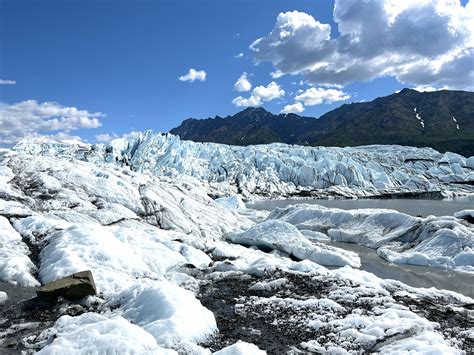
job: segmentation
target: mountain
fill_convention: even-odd
[[[179,126],[169,132],[178,135],[183,139],[204,142],[212,142],[239,145],[262,144],[276,142],[315,146],[352,146],[374,144],[396,144],[420,147],[431,147],[442,152],[451,151],[467,156],[474,156],[474,92],[444,90],[432,92],[420,92],[410,89],[404,89],[397,93],[368,102],[346,104],[325,114],[318,119],[291,114],[283,114],[275,115],[262,108],[248,108],[232,116],[203,119],[187,119]]]

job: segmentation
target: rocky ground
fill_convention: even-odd
[[[36,289],[28,287],[17,287],[1,281],[0,286],[0,291],[6,292],[8,296],[8,300],[0,304],[0,341],[0,353],[17,354],[23,353],[24,354],[32,353],[44,347],[45,343],[37,344],[35,341],[42,332],[52,327],[57,320],[63,315],[77,316],[86,312],[92,312],[97,311],[100,304],[91,300],[88,302],[72,302],[64,299],[50,302],[42,298],[36,297]]]
[[[220,332],[217,336],[205,344],[215,351],[240,339],[245,339],[266,350],[269,354],[296,353],[310,351],[330,351],[337,348],[356,353],[384,352],[391,344],[410,337],[416,333],[416,329],[396,323],[403,319],[386,318],[387,323],[392,319],[393,324],[386,327],[384,335],[376,337],[371,337],[366,323],[359,320],[376,319],[386,308],[393,307],[410,315],[409,319],[420,317],[433,325],[433,329],[442,332],[445,337],[468,353],[472,351],[474,344],[474,303],[458,301],[449,298],[426,295],[413,297],[396,284],[378,290],[361,288],[356,282],[350,282],[339,277],[326,277],[296,272],[277,271],[263,277],[255,277],[239,274],[223,275],[202,285],[198,297],[206,307],[214,312]],[[348,332],[352,319],[357,319],[357,324],[353,332]]]

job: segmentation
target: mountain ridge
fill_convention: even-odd
[[[375,144],[395,144],[422,147],[431,147],[442,152],[451,151],[468,157],[474,155],[474,92],[445,90],[430,92],[421,92],[411,89],[404,89],[399,92],[367,102],[344,104],[318,118],[300,116],[296,114],[274,114],[261,107],[248,108],[233,115],[203,119],[190,118],[183,121],[181,125],[169,131],[183,139],[204,142],[212,142],[236,145],[264,144],[276,142],[313,146],[351,146]]]

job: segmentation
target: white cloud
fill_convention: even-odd
[[[413,89],[419,92],[430,92],[437,91],[438,89],[434,87],[430,86],[418,85],[420,86],[413,87]]]
[[[284,114],[293,113],[300,113],[304,111],[305,109],[305,108],[301,102],[295,102],[294,104],[290,104],[285,106],[281,111],[281,113],[286,113]]]
[[[82,138],[76,135],[73,135],[62,132],[57,132],[59,133],[48,135],[41,135],[36,133],[29,136],[30,137],[36,137],[40,136],[48,138],[59,142],[78,143],[80,144],[84,142]]]
[[[95,135],[95,137],[96,141],[104,143],[107,143],[116,138],[118,138],[118,135],[114,133],[111,134],[107,133],[101,133],[103,134],[99,134]]]
[[[318,88],[312,87],[301,93],[295,97],[295,100],[303,102],[307,106],[312,106],[322,104],[324,103],[329,104],[334,102],[346,100],[350,98],[350,95],[340,90],[334,89],[330,89]]]
[[[86,110],[80,110],[75,107],[66,107],[54,102],[49,102],[39,103],[35,100],[27,100],[16,104],[0,106],[0,144],[15,144],[20,138],[42,135],[48,135],[52,138],[57,137],[61,137],[71,139],[77,139],[77,136],[71,136],[69,132],[80,129],[98,128],[102,125],[98,118],[105,116],[101,112],[91,113]]]
[[[200,81],[205,81],[207,73],[203,70],[195,70],[194,68],[190,68],[187,74],[183,75],[178,78],[180,81],[187,82],[193,82],[197,80]]]
[[[8,80],[0,79],[0,85],[16,85],[16,81],[14,80]]]
[[[378,77],[389,76],[395,77],[398,81],[413,86],[446,86],[451,88],[470,89],[474,88],[474,29],[474,0],[470,0],[464,8],[458,0],[423,0],[417,1],[381,0],[358,1],[348,0],[336,0],[333,14],[340,36],[331,38],[331,26],[319,22],[309,14],[297,11],[280,13],[272,30],[268,35],[253,42],[250,47],[257,62],[270,61],[275,68],[285,74],[302,74],[310,83],[320,86],[344,85],[356,81],[367,81]]]
[[[278,70],[271,72],[270,74],[273,79],[277,79],[285,75],[282,71]]]
[[[234,90],[235,90],[239,92],[246,92],[251,90],[252,86],[252,85],[248,79],[248,76],[246,72],[244,72],[234,84]]]
[[[244,55],[241,51],[241,53],[239,53],[233,57],[239,59],[244,57]]]
[[[234,105],[242,107],[253,107],[262,105],[264,102],[268,102],[281,97],[285,96],[285,92],[276,82],[272,82],[265,86],[258,86],[253,89],[249,98],[244,98],[241,96],[236,97],[231,101]]]

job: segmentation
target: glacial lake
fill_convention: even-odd
[[[318,204],[325,207],[345,209],[380,208],[396,210],[410,215],[426,217],[429,215],[440,216],[452,216],[455,212],[466,209],[474,209],[474,195],[469,196],[465,196],[447,200],[417,199],[334,199],[330,200],[322,199],[293,199],[271,200],[253,201],[246,204],[248,208],[259,210],[273,210],[278,207],[282,208],[289,205],[306,203],[307,204]]]
[[[400,281],[410,286],[426,288],[434,287],[438,289],[442,289],[454,291],[470,297],[474,298],[474,275],[445,269],[403,264],[396,264],[387,262],[378,256],[376,250],[355,244],[336,242],[327,242],[327,244],[347,250],[356,252],[359,256],[361,260],[361,269],[372,273],[383,279],[392,279]]]
[[[394,264],[386,261],[378,256],[376,250],[355,244],[328,241],[327,244],[347,250],[356,252],[361,258],[361,269],[372,273],[383,279],[394,279],[414,287],[428,288],[432,287],[454,291],[474,298],[474,275],[445,269],[403,264]],[[449,200],[405,199],[367,199],[349,200],[337,199],[333,200],[311,199],[304,200],[296,199],[253,201],[247,204],[248,208],[260,210],[272,210],[278,207],[282,208],[289,205],[305,203],[310,204],[318,204],[326,207],[346,209],[377,208],[393,209],[414,216],[419,215],[423,217],[430,215],[440,216],[447,215],[452,216],[455,212],[465,209],[474,209],[474,196],[467,196]]]

